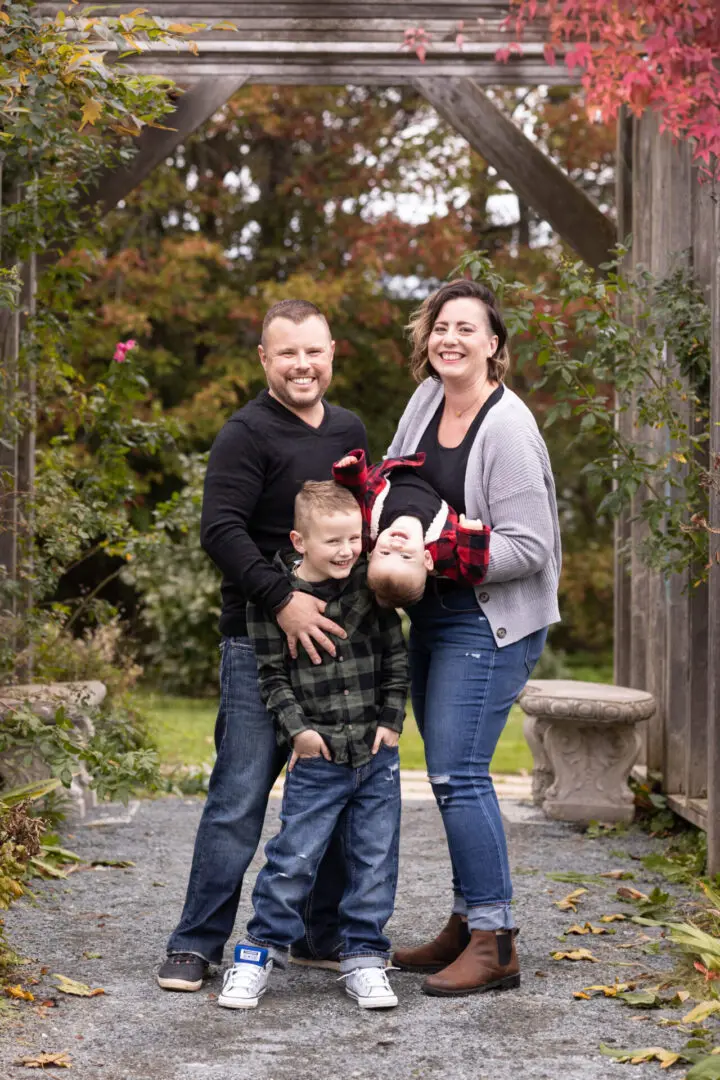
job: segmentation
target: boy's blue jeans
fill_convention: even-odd
[[[266,846],[267,862],[258,876],[253,896],[254,916],[247,927],[247,942],[269,948],[274,960],[282,967],[288,947],[303,933],[303,914],[318,868],[337,825],[342,842],[348,881],[339,906],[340,936],[342,940],[341,970],[345,972],[364,966],[385,966],[391,944],[382,931],[393,910],[397,882],[400,812],[399,750],[382,746],[370,762],[358,768],[335,764],[321,756],[298,760],[286,779],[281,813],[282,829]]]
[[[277,745],[273,723],[259,696],[256,658],[249,638],[224,638],[220,671],[221,697],[215,732],[217,759],[210,780],[208,795],[197,833],[184,910],[179,924],[169,939],[167,953],[192,952],[214,963],[221,963],[224,945],[233,931],[243,878],[259,844],[270,791],[285,763],[287,750]],[[339,943],[337,908],[345,886],[345,872],[339,840],[335,837],[319,870],[304,913],[308,934],[301,918],[297,938],[301,953],[312,958],[331,955]]]
[[[442,591],[429,587],[422,600],[408,608],[411,625],[409,652],[412,702],[416,721],[424,741],[428,775],[445,825],[453,871],[454,912],[467,915],[470,929],[493,930],[512,928],[512,888],[505,834],[489,765],[511,708],[531,674],[546,642],[546,627],[500,649],[471,588]]]

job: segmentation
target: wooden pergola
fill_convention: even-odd
[[[501,24],[508,13],[507,0],[271,0],[262,5],[236,0],[148,0],[148,12],[179,23],[231,21],[238,31],[212,30],[196,35],[197,54],[160,44],[124,61],[136,71],[170,76],[186,91],[165,123],[174,130],[147,129],[138,139],[138,152],[129,167],[104,174],[86,201],[109,211],[245,84],[298,85],[410,85],[416,88],[536,213],[594,269],[606,260],[617,239],[635,233],[636,253],[651,251],[653,268],[662,268],[666,254],[680,246],[694,248],[699,275],[712,297],[714,314],[713,419],[720,422],[720,232],[718,207],[697,186],[686,148],[674,148],[646,123],[622,123],[619,138],[619,228],[490,100],[484,87],[574,84],[565,65],[548,66],[544,58],[542,25],[526,32],[522,52],[499,64],[495,54],[512,40]],[[616,614],[616,681],[655,692],[661,708],[647,739],[647,766],[659,770],[679,812],[708,830],[712,869],[720,866],[720,566],[708,587],[685,594],[680,583],[660,583],[634,561],[630,574],[618,560]],[[32,432],[0,444],[0,468],[32,488]],[[12,570],[17,561],[17,529],[0,530],[0,562]],[[427,50],[424,63],[404,42],[407,29],[423,28]],[[6,335],[2,367],[12,369],[18,334]],[[111,0],[101,14],[120,14],[128,5]],[[53,16],[64,4],[42,2],[36,10]],[[665,187],[677,161],[684,182]],[[675,207],[689,227],[680,235],[673,224]],[[690,739],[684,766],[679,769],[679,744]],[[720,500],[713,498],[713,525],[720,528]],[[720,452],[720,426],[713,424],[713,452]],[[13,499],[0,504],[6,523]],[[621,524],[617,543],[626,538],[629,526]],[[29,296],[34,291],[30,266],[26,288]],[[719,551],[720,536],[713,535],[713,552]]]

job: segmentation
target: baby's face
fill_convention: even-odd
[[[419,518],[404,516],[396,519],[390,527],[379,533],[370,559],[378,568],[382,563],[383,569],[387,568],[388,573],[395,570],[406,571],[410,567],[423,567],[427,570],[432,569],[432,559],[425,550],[423,528]]]

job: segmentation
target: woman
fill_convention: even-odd
[[[426,299],[410,324],[413,350],[410,368],[421,384],[409,402],[388,452],[392,457],[423,450],[427,456],[421,473],[456,510],[491,526],[490,561],[485,583],[474,589],[432,578],[421,601],[407,609],[411,621],[410,652],[413,708],[424,740],[428,774],[444,823],[452,862],[454,902],[450,919],[437,938],[421,947],[396,950],[393,963],[406,970],[431,972],[422,989],[430,995],[456,995],[520,985],[511,905],[512,891],[505,836],[489,765],[509,713],[544,648],[548,625],[558,620],[557,591],[561,552],[554,484],[547,450],[531,412],[503,382],[508,367],[507,332],[491,290],[463,278],[445,284]]]

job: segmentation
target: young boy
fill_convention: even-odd
[[[428,573],[475,586],[484,580],[489,564],[490,529],[479,521],[467,520],[463,513],[459,516],[417,472],[426,459],[423,452],[396,459],[387,458],[377,465],[367,468],[363,450],[356,450],[333,466],[334,479],[354,493],[362,509],[366,544],[371,553],[369,559],[368,584],[383,607],[403,607],[416,602],[423,596]]]
[[[295,529],[289,534],[296,554],[288,561],[278,559],[295,586],[326,601],[325,615],[343,625],[348,638],[337,643],[336,657],[323,653],[320,665],[313,665],[302,649],[294,661],[274,618],[253,602],[247,608],[248,629],[258,660],[260,693],[277,726],[279,739],[292,745],[283,797],[281,831],[266,845],[266,864],[259,873],[253,896],[254,913],[243,942],[236,946],[234,966],[227,970],[218,1004],[230,1008],[254,1008],[266,990],[273,966],[284,967],[289,946],[304,935],[303,914],[319,865],[337,823],[341,823],[350,875],[340,906],[342,944],[340,968],[347,992],[364,1010],[398,1005],[385,971],[391,944],[382,931],[393,910],[397,876],[400,809],[398,742],[403,723],[407,688],[407,654],[397,612],[379,609],[366,585],[367,565],[362,551],[362,517],[353,494],[333,482],[306,482],[295,499]]]

